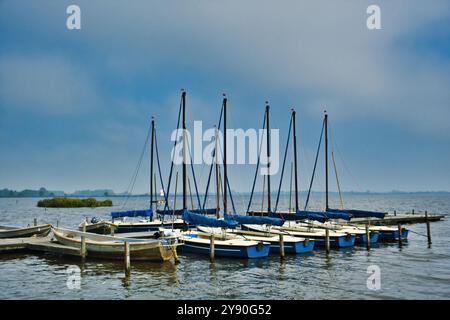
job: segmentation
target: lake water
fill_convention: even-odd
[[[450,299],[450,221],[431,223],[433,243],[429,249],[425,237],[426,229],[424,224],[408,226],[411,232],[407,243],[401,248],[396,244],[379,244],[368,253],[363,245],[344,250],[333,250],[327,258],[322,249],[307,255],[288,255],[282,263],[276,254],[259,260],[218,259],[212,264],[207,256],[180,255],[181,263],[176,265],[171,262],[163,263],[132,263],[132,274],[125,279],[122,262],[87,261],[83,264],[77,259],[70,259],[44,254],[39,255],[18,253],[0,255],[0,299]],[[0,225],[30,225],[35,217],[41,222],[55,223],[59,220],[61,226],[76,228],[85,217],[107,218],[112,208],[78,209],[44,209],[35,207],[39,199],[29,198],[20,199],[4,198],[0,200]],[[450,214],[450,196],[433,194],[415,195],[367,195],[346,195],[346,207],[404,212],[409,211]],[[367,268],[374,265],[380,267],[381,285],[379,290],[369,290],[366,283],[369,276]],[[80,267],[81,273],[80,288],[69,288],[67,269],[72,266]],[[124,208],[143,208],[148,205],[148,198],[130,198]],[[121,209],[125,199],[113,197],[114,209]],[[235,196],[238,209],[243,209],[246,202],[244,197]],[[312,203],[312,208],[320,208],[321,196]],[[280,208],[287,208],[288,199],[284,196]]]

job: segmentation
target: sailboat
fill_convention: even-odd
[[[210,254],[212,246],[211,237],[214,237],[214,256],[219,257],[248,258],[258,258],[265,257],[269,254],[270,244],[266,242],[247,240],[244,238],[216,238],[216,234],[207,233],[197,230],[189,230],[181,233],[180,239],[184,244],[180,247],[180,251],[184,252],[202,254]],[[186,192],[186,182],[187,172],[186,168],[187,158],[187,149],[185,133],[186,129],[186,91],[182,91],[182,102],[183,156],[183,208],[182,217],[186,224],[190,225],[225,228],[223,229],[235,228],[237,222],[227,218],[227,192],[226,183],[227,179],[226,152],[226,133],[224,136],[224,160],[223,164],[224,172],[224,180],[225,182],[223,200],[224,204],[224,218],[212,217],[208,217],[205,212],[201,213],[193,212],[187,209]],[[223,124],[224,132],[226,132],[226,117],[227,99],[224,95],[222,106],[223,110]]]
[[[326,241],[326,229],[305,228],[304,224],[298,221],[314,221],[324,222],[330,219],[349,219],[350,217],[346,214],[339,213],[335,214],[329,214],[325,212],[315,211],[301,210],[299,208],[298,190],[297,147],[296,122],[296,111],[292,108],[288,136],[280,181],[277,198],[277,202],[275,211],[268,214],[273,217],[279,217],[287,221],[280,227],[272,227],[276,232],[287,232],[291,235],[313,239],[318,247],[324,246]],[[284,214],[276,211],[280,193],[288,147],[292,128],[292,133],[293,141],[295,189],[295,212]],[[356,236],[352,232],[329,230],[330,245],[335,248],[346,247],[354,246]],[[249,229],[255,231],[262,231],[261,227],[253,226],[245,226]]]
[[[155,122],[154,118],[152,116],[151,125],[151,140],[150,163],[150,203],[149,208],[136,210],[117,211],[111,212],[111,220],[104,220],[98,221],[94,218],[89,222],[82,222],[79,227],[79,230],[82,230],[84,226],[88,232],[103,234],[108,233],[121,233],[144,232],[159,231],[159,228],[171,227],[180,228],[185,228],[184,220],[180,219],[164,220],[164,215],[154,218],[155,213],[154,206],[157,201],[155,196],[156,190],[156,174],[154,177],[154,151],[156,151],[157,162],[159,171],[161,173],[159,161],[159,156],[158,152]]]
[[[401,231],[394,227],[386,226],[369,226],[370,236],[370,242],[383,241],[394,241],[401,237],[406,240],[409,232],[409,230],[405,228],[401,228]],[[336,209],[328,207],[328,191],[326,197],[327,201],[326,208],[327,214],[335,214],[346,213],[356,218],[376,218],[383,219],[386,213],[385,212],[365,210],[355,209],[347,209],[343,208],[343,203],[340,189],[335,160],[334,159],[334,155],[332,152],[332,156],[341,202],[342,209]],[[355,225],[351,226],[343,224],[342,226],[335,225],[342,230],[352,230],[361,232],[357,236],[357,242],[363,242],[367,241],[363,228],[366,227]],[[325,114],[324,118],[325,134],[325,147],[326,159],[328,158],[328,114]],[[327,161],[326,165],[328,169],[328,162]]]

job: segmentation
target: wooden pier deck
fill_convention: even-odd
[[[18,238],[0,239],[0,253],[6,252],[17,251],[29,251],[50,253],[62,255],[76,256],[80,256],[80,249],[72,247],[65,246],[58,243],[52,241],[51,237],[30,237],[28,238]]]
[[[444,215],[432,214],[428,214],[428,217],[421,213],[414,213],[404,213],[400,214],[388,213],[383,219],[373,218],[355,218],[351,219],[351,223],[360,224],[365,224],[369,223],[372,225],[388,225],[409,224],[426,223],[427,218],[429,222],[434,222],[442,220],[447,217]],[[252,211],[248,214],[257,216],[268,214],[265,212],[256,211]],[[281,214],[285,215],[294,214],[286,211],[280,211]]]

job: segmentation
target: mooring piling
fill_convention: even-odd
[[[426,210],[425,212],[426,223],[427,233],[428,245],[430,246],[432,244],[431,235],[431,230],[430,221],[428,219],[428,214]]]
[[[210,237],[210,260],[212,261],[214,260],[215,250],[214,238],[214,234],[211,234]]]
[[[370,238],[370,234],[369,225],[367,224],[365,225],[366,239],[366,247],[368,251],[370,251],[371,243],[370,244],[371,239]]]
[[[280,258],[283,259],[284,259],[285,255],[285,251],[284,244],[283,234],[280,234],[279,237],[280,253]]]
[[[125,275],[128,277],[130,274],[131,269],[130,256],[130,245],[129,241],[125,241],[124,243],[125,261]]]
[[[86,258],[86,239],[85,235],[82,235],[81,238],[81,244],[80,251],[80,255],[83,260]],[[86,232],[86,223],[83,223],[82,230],[84,232]]]
[[[394,216],[398,215],[397,214],[396,210],[394,210]]]
[[[34,222],[33,220],[34,223],[34,226],[37,226],[37,218],[34,218]]]
[[[327,227],[325,230],[325,245],[326,253],[329,254],[330,252],[330,241],[329,230]]]
[[[415,211],[416,210],[412,209],[412,215],[416,214],[415,213]]]

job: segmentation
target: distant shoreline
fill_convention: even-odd
[[[111,190],[85,190],[72,193],[66,193],[62,191],[51,191],[44,188],[37,190],[26,189],[21,191],[17,191],[5,188],[6,189],[0,189],[0,198],[34,198],[57,197],[88,198],[86,197],[109,197],[113,198],[122,197],[149,197],[149,193],[143,194],[136,194],[116,193]],[[364,192],[352,191],[343,191],[342,194],[347,195],[424,195],[450,195],[450,191],[413,191],[409,192],[405,191],[392,191],[382,192],[368,191]],[[250,195],[250,192],[243,192],[233,191],[233,194],[240,195]],[[312,191],[313,194],[318,195],[325,195],[325,191]],[[281,195],[288,195],[290,191],[282,191]],[[329,195],[338,195],[338,192],[330,191]],[[300,194],[306,195],[308,191],[300,191]],[[256,192],[253,194],[260,196],[263,192]],[[205,193],[200,193],[199,196],[203,197]],[[271,193],[276,196],[276,190]],[[157,198],[163,198],[158,193]],[[210,193],[209,196],[214,196],[214,193]],[[171,197],[173,197],[173,192],[171,192]],[[181,194],[177,196],[181,198]]]

